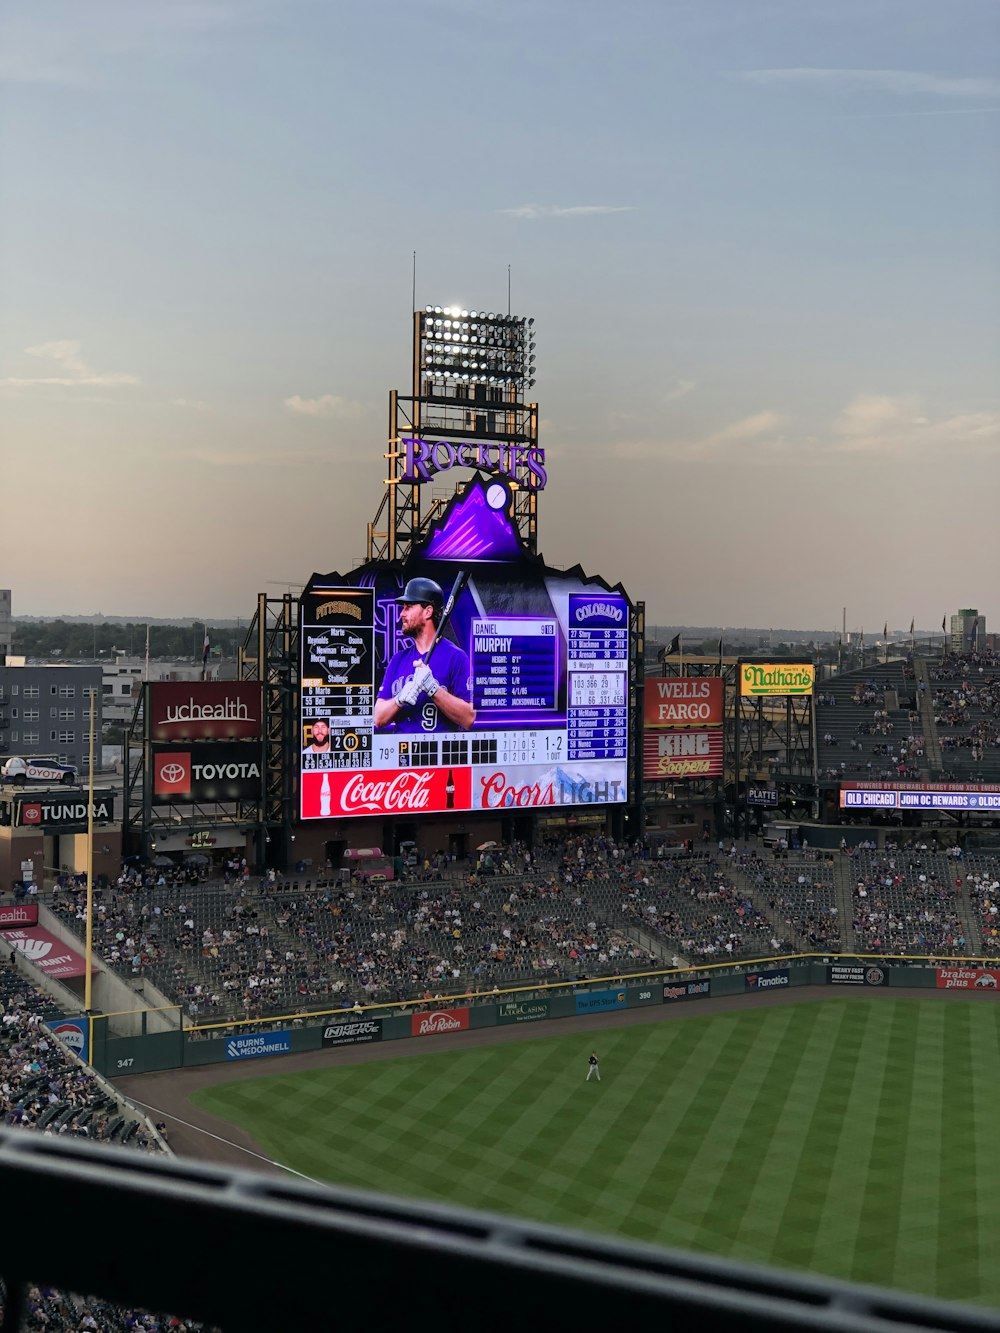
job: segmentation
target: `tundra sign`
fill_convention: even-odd
[[[14,825],[61,833],[85,832],[88,825],[88,804],[85,791],[69,796],[50,792],[43,795],[16,799],[14,806]],[[94,792],[93,811],[94,824],[106,824],[114,821],[114,797],[112,791]]]
[[[153,801],[174,803],[240,801],[252,804],[260,799],[262,787],[261,753],[258,744],[242,744],[196,745],[183,749],[157,747],[153,754]]]

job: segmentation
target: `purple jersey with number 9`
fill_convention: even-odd
[[[471,702],[472,694],[471,670],[468,656],[458,646],[443,638],[434,649],[429,668],[440,685],[456,697],[466,702]],[[401,733],[427,733],[455,731],[459,729],[445,717],[437,707],[433,699],[421,692],[415,704],[403,707],[395,722],[385,729]],[[415,666],[423,660],[411,643],[407,644],[393,655],[386,669],[378,695],[379,699],[392,700],[412,678]]]

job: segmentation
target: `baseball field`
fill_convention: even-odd
[[[244,1129],[275,1160],[314,1179],[503,1212],[543,1221],[945,1297],[1000,1305],[1000,1149],[1000,1005],[985,1000],[890,999],[816,1001],[571,1034],[437,1051],[430,1037],[423,1052],[353,1064],[331,1063],[304,1073],[264,1075],[203,1088],[192,1097],[197,1106]],[[585,1080],[592,1046],[600,1058],[601,1082]]]

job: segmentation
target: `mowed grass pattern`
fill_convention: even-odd
[[[1000,1004],[979,999],[868,1000],[845,997],[571,1035],[437,1053],[429,1037],[425,1055],[354,1065],[235,1082],[195,1094],[195,1104],[248,1130],[274,1159],[315,1178],[357,1187],[460,1204],[756,1262],[804,1269],[946,1297],[1000,1305]],[[600,1051],[602,1082],[584,1083],[591,1046]]]

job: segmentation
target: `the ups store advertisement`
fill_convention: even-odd
[[[153,801],[160,803],[228,802],[233,801],[252,803],[260,800],[262,788],[262,758],[260,745],[253,743],[202,743],[184,747],[155,747],[153,753]]]
[[[88,801],[86,792],[66,794],[55,791],[16,797],[14,803],[14,826],[38,829],[58,834],[85,832],[88,826]],[[109,824],[114,821],[114,793],[110,791],[94,792],[93,819],[95,825]]]

